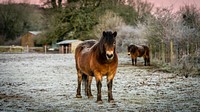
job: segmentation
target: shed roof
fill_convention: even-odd
[[[59,45],[72,43],[77,41],[81,41],[79,40],[66,40],[62,41],[57,43],[55,43]]]
[[[34,35],[37,35],[41,33],[41,31],[30,31],[28,32]]]

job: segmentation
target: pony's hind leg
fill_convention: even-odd
[[[144,65],[145,67],[148,63],[148,57],[146,56],[142,57],[144,58]]]
[[[135,58],[135,66],[137,66],[137,58]]]
[[[77,71],[78,80],[78,84],[77,91],[76,98],[82,98],[81,93],[81,87],[82,77],[82,73],[81,75],[80,71]]]
[[[146,56],[144,59],[144,64],[146,67],[147,60]]]
[[[85,95],[87,95],[87,87],[88,83],[87,78],[88,80],[87,75],[83,74],[82,75],[82,79],[83,83],[82,81],[82,86],[85,86]]]
[[[149,57],[145,57],[144,60],[145,63],[143,64],[146,66],[150,66],[150,58]]]
[[[91,92],[91,85],[93,76],[92,78],[92,76],[88,76],[87,80],[86,93],[88,97],[89,98],[93,98],[93,96]]]

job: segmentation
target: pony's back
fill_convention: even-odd
[[[87,40],[83,42],[78,45],[75,50],[75,55],[76,67],[78,70],[77,66],[78,68],[77,63],[78,65],[78,59],[80,55],[80,54],[84,49],[88,49],[92,47],[96,42],[96,40]]]
[[[83,42],[78,45],[75,50],[75,59],[77,55],[78,57],[79,52],[80,54],[82,50],[86,48],[91,48],[96,42],[96,40],[87,40]]]

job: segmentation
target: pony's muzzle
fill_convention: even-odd
[[[128,52],[128,55],[130,55],[130,52]]]
[[[106,58],[109,59],[113,59],[114,55],[113,51],[106,51]]]

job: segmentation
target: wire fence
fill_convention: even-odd
[[[151,55],[150,53],[151,59],[152,60],[161,63],[166,63],[176,67],[180,69],[187,70],[185,71],[195,70],[199,73],[196,74],[200,74],[200,41],[197,40],[193,41],[192,40],[184,41],[168,40],[170,41],[166,41],[159,43],[155,44],[151,44],[149,45],[150,47]]]

